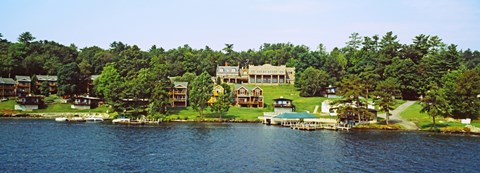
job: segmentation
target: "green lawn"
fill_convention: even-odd
[[[0,110],[12,110],[14,109],[14,105],[16,104],[15,100],[6,100],[8,101],[4,101],[0,102]]]
[[[418,103],[416,103],[409,107],[404,111],[400,113],[400,116],[406,120],[414,122],[420,128],[425,130],[430,128],[432,124],[432,117],[425,113],[419,113],[422,108],[421,104],[417,102]],[[444,118],[440,116],[436,117],[437,127],[465,127],[465,124],[461,124],[460,122],[454,121],[446,122],[448,121]],[[480,121],[478,120],[473,120],[472,123],[473,126],[480,127]]]
[[[43,109],[33,110],[35,111],[30,111],[28,112],[38,113],[42,113],[61,112],[89,112],[100,113],[105,112],[109,109],[104,105],[100,106],[94,109],[86,110],[80,110],[72,109],[70,108],[71,104],[57,103],[56,101],[55,103],[47,104],[47,107]],[[10,111],[14,110],[14,105],[16,104],[15,100],[7,100],[9,101],[0,102],[0,112],[3,111]],[[18,112],[22,112],[20,111],[15,111]]]
[[[282,96],[285,98],[292,99],[294,104],[296,107],[296,112],[303,112],[308,111],[312,114],[316,105],[320,106],[319,107],[318,112],[322,111],[321,110],[321,103],[328,98],[322,97],[299,97],[299,91],[292,85],[281,85],[277,86],[260,86],[263,90],[265,108],[248,108],[232,106],[229,111],[222,117],[231,119],[234,118],[238,120],[257,120],[259,116],[263,116],[263,112],[273,112],[273,99],[278,98]],[[188,119],[194,119],[198,117],[199,113],[194,111],[191,107],[186,108],[177,108],[171,112],[170,119],[179,119],[183,120]],[[214,118],[218,118],[220,115],[212,112],[208,109],[204,111],[206,119]],[[249,85],[247,86],[254,87],[254,85]]]

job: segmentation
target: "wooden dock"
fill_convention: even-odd
[[[284,125],[282,123],[282,126],[289,127],[292,129],[297,130],[302,130],[311,131],[319,129],[336,130],[350,130],[351,128],[351,126],[343,126],[336,124],[328,124],[301,122],[294,123],[292,122],[293,123],[288,123]]]

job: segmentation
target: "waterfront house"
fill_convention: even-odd
[[[43,97],[44,96],[40,96],[28,95],[26,96],[19,96],[18,100],[16,101],[17,103],[14,107],[15,110],[29,111],[38,109],[44,106]]]
[[[249,65],[248,69],[249,81],[250,84],[268,84],[272,85],[285,84],[293,84],[295,79],[295,68],[289,68],[284,65],[278,66],[273,66],[269,64],[265,64],[260,66]]]
[[[236,106],[241,107],[254,107],[263,108],[264,106],[263,93],[263,89],[258,86],[252,87],[248,87],[244,85],[237,85],[239,84],[235,85],[234,93],[235,101]]]
[[[47,82],[48,83],[49,91],[50,94],[56,94],[58,90],[57,89],[57,76],[45,75],[36,75],[37,81],[35,83],[36,87],[39,88],[40,88],[42,83],[45,82]]]
[[[16,83],[15,88],[16,96],[20,97],[29,95],[31,91],[31,78],[28,76],[22,76],[18,75],[16,76],[15,77]]]
[[[15,81],[11,78],[1,78],[0,76],[0,98],[4,98],[11,97],[15,96]]]
[[[240,70],[239,66],[228,66],[228,64],[224,65],[226,66],[217,66],[216,73],[216,77],[219,78],[217,77],[221,78],[222,81],[226,83],[238,83],[236,84],[244,83],[248,83],[248,70],[243,68],[241,69]]]
[[[293,112],[295,111],[295,107],[292,100],[291,99],[283,98],[283,96],[279,97],[281,98],[274,99],[273,105],[275,114],[276,113]]]
[[[225,92],[224,88],[220,85],[215,85],[213,88],[212,92],[212,96],[211,97],[208,101],[208,104],[212,105],[213,104],[217,101],[220,94],[224,94]]]
[[[79,96],[74,98],[73,103],[71,106],[72,109],[93,109],[97,107],[100,100],[100,98],[95,97],[83,96]]]
[[[174,82],[174,85],[169,93],[172,100],[171,105],[173,107],[187,107],[188,103],[188,82]]]
[[[362,111],[365,112],[360,115],[360,121],[358,116],[359,115],[355,113],[357,108],[356,104],[354,102],[333,104],[333,105],[326,101],[325,100],[322,104],[322,112],[326,112],[328,109],[328,113],[332,116],[338,116],[339,121],[347,123],[357,123],[372,122],[376,122],[377,120],[377,110],[373,108],[375,107],[372,105],[367,105],[367,111]],[[365,110],[364,105],[359,105],[361,106],[360,110]],[[343,114],[340,114],[339,110],[343,109]]]

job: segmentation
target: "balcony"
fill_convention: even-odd
[[[30,87],[31,86],[30,83],[19,83],[18,82],[17,87]]]
[[[186,98],[173,98],[173,101],[178,102],[185,102],[186,100]]]

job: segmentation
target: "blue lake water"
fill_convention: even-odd
[[[299,131],[273,126],[267,126],[260,124],[225,124],[173,123],[156,126],[129,126],[98,123],[64,123],[51,120],[28,120],[0,119],[0,172],[480,172],[480,137],[457,135],[448,135],[418,132],[380,131],[329,131],[325,130],[315,131]]]

